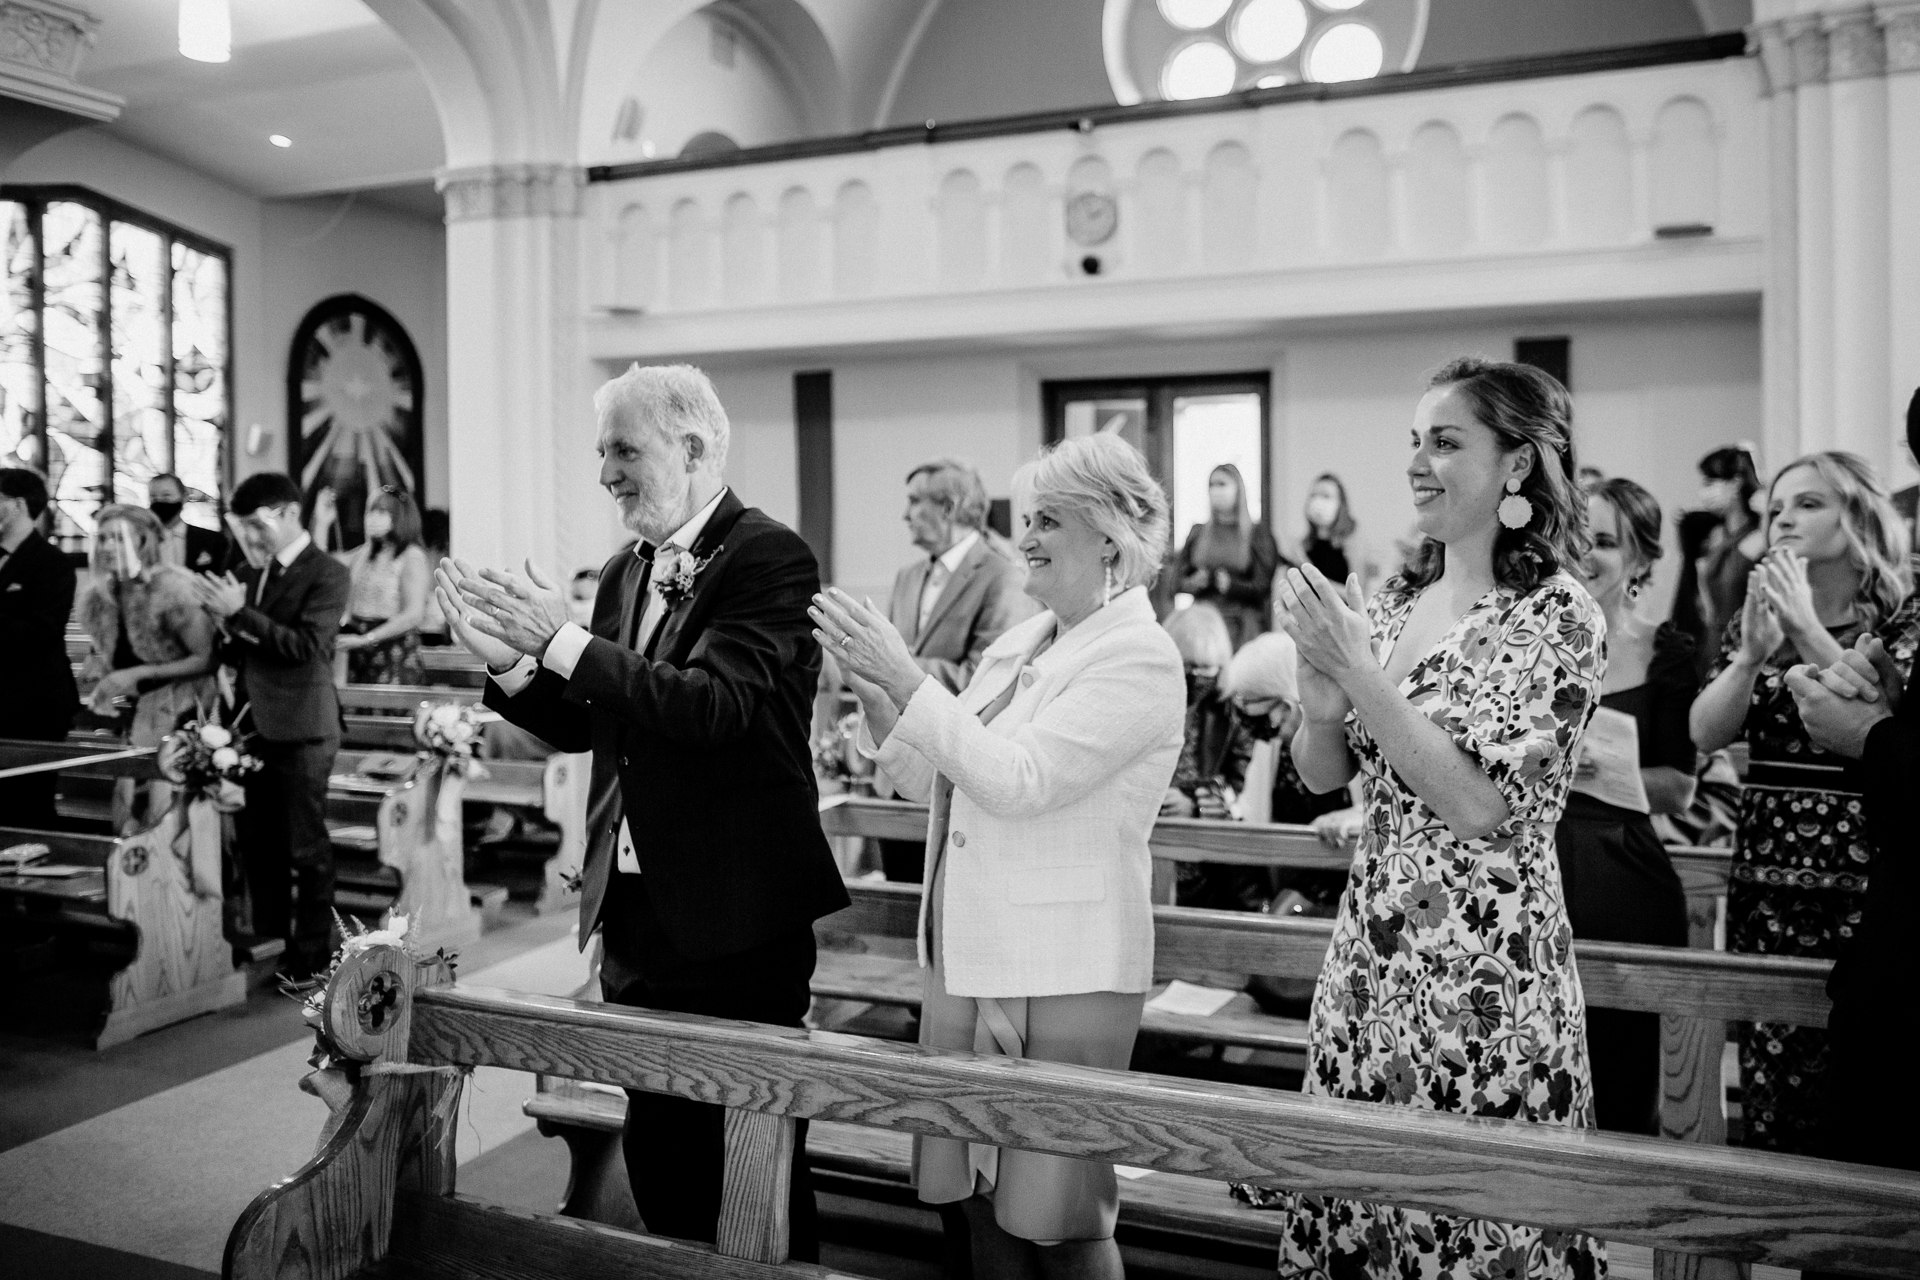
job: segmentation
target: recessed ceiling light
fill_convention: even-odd
[[[278,133],[269,135],[269,142],[273,145],[280,148],[290,148],[293,144],[291,139],[284,135]]]
[[[225,63],[231,58],[231,14],[227,0],[180,0],[178,15],[178,50],[183,56],[193,60],[212,63]]]

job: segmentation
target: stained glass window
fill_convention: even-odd
[[[188,520],[215,529],[232,412],[229,363],[230,256],[227,250],[183,230],[79,188],[0,188],[0,253],[6,269],[0,284],[0,465],[31,467],[45,474],[55,504],[54,535],[67,550],[81,550],[100,505],[115,501],[145,504],[148,481],[159,472],[176,472],[188,489]]]

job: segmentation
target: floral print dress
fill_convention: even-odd
[[[1803,660],[1789,641],[1760,665],[1742,732],[1750,752],[1749,772],[1740,795],[1739,823],[1727,899],[1727,950],[1738,953],[1837,958],[1863,918],[1872,849],[1860,786],[1846,762],[1823,751],[1808,738],[1785,680],[1786,671]],[[1815,1153],[1829,1043],[1827,1030],[1772,1023],[1737,1024],[1744,1146],[1803,1154]],[[1915,596],[1874,630],[1903,676],[1910,676],[1920,639],[1920,596]],[[1744,629],[1738,614],[1727,625],[1723,647],[1708,676],[1717,677],[1738,655]],[[1828,631],[1842,648],[1852,648],[1863,628],[1853,622]]]
[[[1525,594],[1499,586],[1476,602],[1407,674],[1401,692],[1479,764],[1503,795],[1511,817],[1487,836],[1463,841],[1398,777],[1363,724],[1349,716],[1347,737],[1361,771],[1366,820],[1310,1015],[1308,1093],[1463,1114],[1585,1127],[1593,1123],[1584,1008],[1555,852],[1554,829],[1570,788],[1580,739],[1598,701],[1604,668],[1604,619],[1596,603],[1570,576],[1560,572]],[[1594,1277],[1605,1272],[1604,1246],[1586,1236],[1305,1194],[1290,1194],[1278,1268],[1281,1277],[1481,1280],[1492,1277]],[[1370,629],[1384,661],[1419,596],[1396,578],[1369,602]]]

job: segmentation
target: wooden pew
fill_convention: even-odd
[[[389,948],[372,948],[341,968],[327,997],[327,1019],[342,1050],[366,1061],[312,1161],[255,1199],[230,1232],[222,1271],[229,1280],[344,1277],[379,1267],[383,1276],[475,1274],[555,1277],[623,1273],[666,1277],[829,1277],[826,1269],[788,1262],[787,1181],[797,1118],[1097,1159],[1214,1182],[1231,1180],[1569,1231],[1654,1248],[1658,1275],[1686,1275],[1699,1257],[1893,1277],[1920,1272],[1920,1177],[1909,1173],[1220,1085],[1201,1091],[1185,1080],[936,1050],[867,1039],[430,983],[432,972]],[[725,1105],[725,1173],[718,1242],[708,1247],[483,1204],[455,1193],[455,1113],[441,1105],[461,1070],[484,1066],[539,1072]]]
[[[591,758],[556,754],[543,761],[483,760],[490,777],[469,783],[467,801],[533,809],[555,825],[559,833],[559,844],[546,861],[534,906],[537,913],[544,914],[577,906],[578,894],[567,881],[584,863],[587,786]],[[360,750],[411,752],[416,748],[411,723],[422,702],[477,705],[483,692],[478,688],[349,684],[338,687],[347,730],[345,746]],[[487,711],[482,716],[491,723],[499,718]],[[530,771],[537,771],[537,781],[530,781]]]
[[[0,858],[0,897],[7,935],[76,933],[129,949],[131,958],[108,977],[105,1016],[93,1042],[102,1050],[156,1028],[246,1001],[248,981],[223,933],[222,898],[195,895],[185,861],[185,837],[177,811],[171,811],[151,829],[121,839],[0,827],[0,850],[24,843],[43,843],[52,849],[48,862],[88,868],[81,875],[56,879],[12,874],[12,867]]]
[[[423,646],[420,651],[423,666],[430,684],[478,689],[484,686],[487,672],[484,662],[463,648],[443,646]]]

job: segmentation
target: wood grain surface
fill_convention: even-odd
[[[342,708],[349,713],[362,712],[404,713],[410,719],[423,703],[453,703],[461,705],[473,705],[481,702],[482,690],[441,685],[349,684],[338,686],[337,695]]]
[[[938,1051],[911,1045],[456,987],[419,993],[409,1055],[416,1062],[505,1066],[654,1091],[747,1110],[846,1122],[1115,1162],[1218,1180],[1232,1179],[1594,1234],[1658,1248],[1794,1267],[1839,1267],[1865,1274],[1895,1275],[1920,1269],[1920,1176],[1791,1157],[1300,1096],[1252,1088]]]
[[[633,1280],[853,1280],[845,1275],[804,1263],[773,1264],[724,1256],[711,1247],[639,1234],[578,1219],[555,1217],[481,1203],[465,1196],[438,1197],[402,1192],[392,1237],[392,1261],[381,1275],[419,1277],[460,1277],[464,1280]]]
[[[1576,941],[1573,948],[1588,1004],[1598,1007],[1657,1012],[1725,1021],[1774,1020],[1809,1026],[1825,1026],[1829,1003],[1823,990],[1832,962],[1799,958],[1744,955],[1620,943]],[[1201,969],[1311,979],[1319,976],[1333,928],[1330,920],[1278,918],[1253,913],[1155,907],[1155,971]],[[833,935],[911,936],[917,919],[918,887],[856,881],[847,883],[853,905],[818,922],[817,929],[830,942]],[[846,998],[867,998],[852,990],[826,993]]]
[[[159,777],[154,757],[150,755],[129,759],[108,760],[98,764],[88,764],[92,759],[127,750],[129,745],[124,741],[89,736],[83,739],[71,738],[61,743],[0,738],[0,769],[36,764],[55,759],[66,761],[59,773],[70,776],[151,779]]]
[[[793,1119],[769,1112],[731,1109],[725,1113],[723,1183],[716,1237],[716,1251],[725,1256],[775,1264],[788,1261],[791,1223],[789,1196],[796,1123]]]
[[[109,1009],[95,1042],[97,1048],[110,1047],[150,1030],[198,1014],[245,1003],[246,976],[234,963],[232,946],[223,934],[223,899],[195,895],[187,863],[183,811],[169,810],[151,829],[122,838],[106,863],[107,913],[133,927],[138,939],[133,960],[109,979]]]

